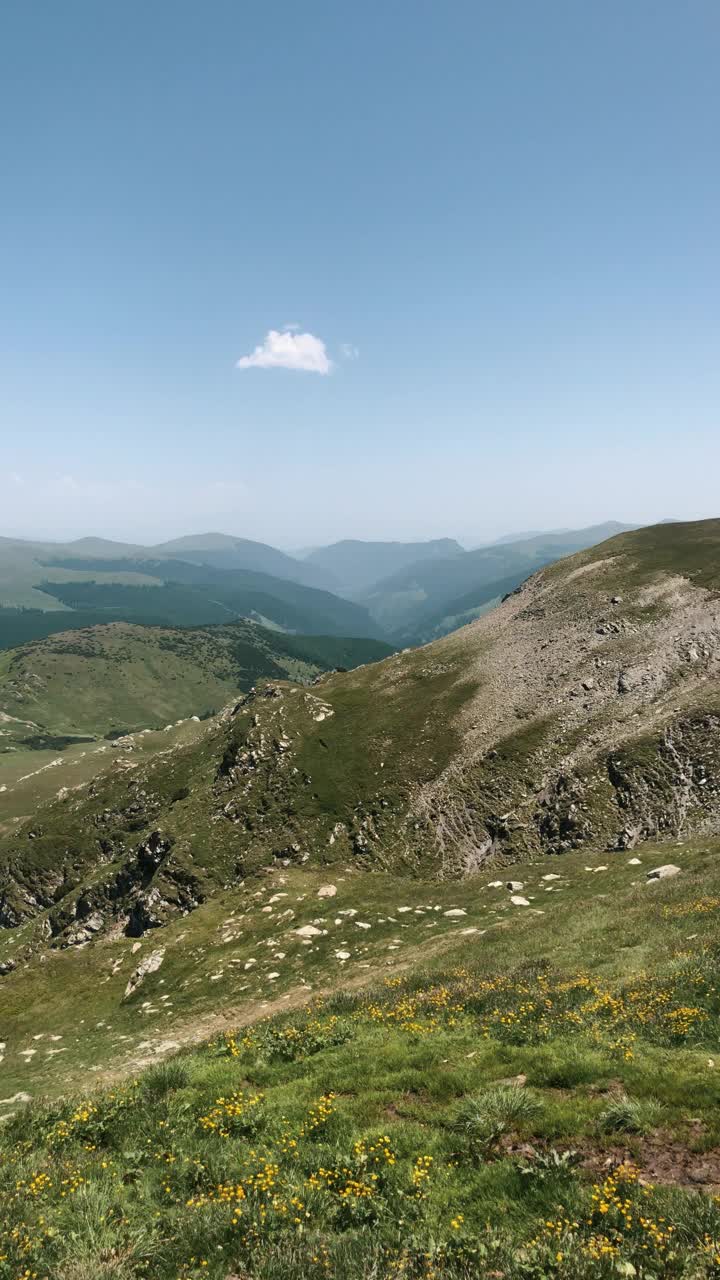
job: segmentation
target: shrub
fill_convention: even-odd
[[[161,1063],[148,1069],[142,1077],[142,1084],[143,1094],[150,1099],[157,1100],[169,1093],[184,1088],[188,1083],[189,1077],[185,1065],[176,1058],[169,1061]]]
[[[486,1158],[497,1145],[503,1133],[516,1128],[534,1117],[541,1110],[538,1101],[520,1086],[494,1086],[478,1097],[467,1098],[459,1107],[453,1121],[453,1129],[464,1138],[473,1159]]]
[[[599,1126],[605,1132],[620,1132],[641,1134],[646,1132],[651,1125],[652,1113],[648,1104],[622,1096],[612,1100],[599,1116]]]

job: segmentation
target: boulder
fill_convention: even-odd
[[[680,873],[681,868],[674,864],[665,864],[657,868],[651,870],[647,872],[647,881],[649,882],[672,877]]]

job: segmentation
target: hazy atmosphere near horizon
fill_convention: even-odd
[[[249,5],[232,1],[7,2],[0,16],[3,199],[0,212],[1,533],[63,539],[92,534],[142,543],[212,528],[294,549],[345,537],[406,539],[452,536],[473,545],[514,530],[586,526],[610,519],[640,523],[714,515],[720,459],[720,171],[718,164],[720,13],[715,3],[479,3],[475,0]]]

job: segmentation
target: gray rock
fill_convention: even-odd
[[[165,947],[151,953],[141,961],[131,976],[127,984],[124,995],[126,998],[133,994],[142,983],[148,974],[156,972],[163,963],[165,952]]]
[[[517,892],[522,891],[525,883],[511,880],[506,883],[506,887],[509,891],[513,892]]]
[[[75,929],[66,935],[61,944],[61,948],[83,945],[90,941],[93,935],[92,932],[84,927],[80,927]]]

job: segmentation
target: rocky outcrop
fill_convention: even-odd
[[[147,955],[138,965],[131,975],[125,988],[124,997],[126,999],[133,995],[148,975],[157,971],[163,963],[165,952],[163,947]]]
[[[155,830],[140,843],[135,851],[111,877],[94,882],[75,897],[66,895],[58,907],[49,913],[49,926],[54,945],[62,947],[82,945],[104,930],[120,925],[127,936],[139,937],[148,931],[163,926],[174,914],[192,911],[205,898],[198,878],[180,865],[174,866],[170,857],[174,842],[159,830]]]
[[[657,736],[628,743],[608,756],[607,769],[621,823],[614,847],[631,850],[639,841],[716,827],[720,819],[720,714],[709,713],[688,717],[677,717]]]

